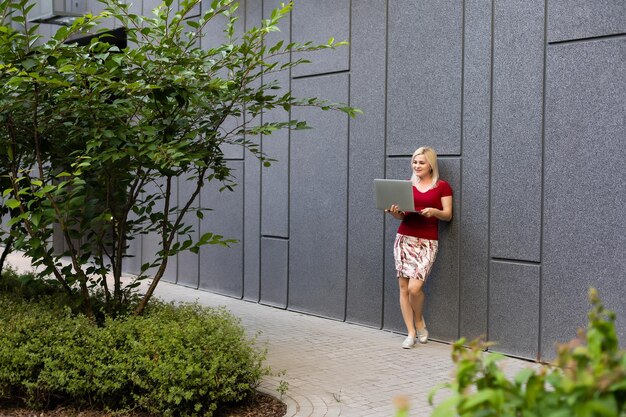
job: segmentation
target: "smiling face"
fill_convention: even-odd
[[[424,154],[414,156],[412,163],[412,167],[413,171],[417,177],[421,180],[427,179],[431,177],[432,172],[432,168]]]

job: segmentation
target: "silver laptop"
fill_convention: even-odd
[[[411,181],[405,180],[381,179],[374,179],[374,184],[376,199],[376,208],[382,210],[387,209],[393,204],[398,205],[399,209],[403,211],[415,211],[412,185]]]

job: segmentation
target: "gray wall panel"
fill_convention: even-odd
[[[226,17],[219,15],[211,19],[207,24],[205,32],[205,36],[201,39],[201,47],[205,50],[230,42],[224,32],[225,24],[229,21]],[[235,160],[244,158],[244,148],[238,145],[226,143],[220,146],[225,158]],[[241,2],[240,7],[236,13],[240,18],[235,24],[235,37],[239,34],[243,32],[245,20],[245,2]],[[242,119],[233,117],[229,117],[222,124],[222,131],[227,132],[235,129],[241,124]],[[226,70],[222,70],[217,75],[225,79],[228,75]],[[209,3],[203,6],[206,9]]]
[[[239,18],[234,24],[235,34],[235,38],[241,37],[245,31],[246,3],[245,1],[241,1],[235,15]],[[244,159],[244,154],[245,150],[242,146],[234,144],[227,144],[222,147],[225,158],[230,159]],[[243,124],[244,120],[243,117],[234,117],[226,120],[224,127],[229,131],[235,129]],[[209,3],[205,1],[203,7],[205,11],[209,7]],[[241,136],[230,136],[234,139],[242,139]],[[220,30],[224,30],[224,25],[220,26]],[[216,43],[219,38],[215,38]],[[243,174],[239,177],[243,179]]]
[[[155,16],[152,12],[152,10],[159,6],[162,2],[162,0],[142,0],[143,10],[143,15],[149,17],[153,18]]]
[[[336,318],[343,319],[345,314],[347,224],[347,171],[348,127],[347,115],[337,112],[328,112],[307,108],[298,108],[292,112],[295,119],[306,118],[314,129],[292,132],[292,160],[290,176],[290,249],[289,268],[290,272],[289,299],[289,308]],[[345,73],[298,80],[292,82],[295,97],[323,96],[332,101],[347,101],[349,78]]]
[[[245,159],[244,204],[244,239],[243,244],[245,258],[244,261],[244,298],[251,301],[258,301],[260,296],[260,214],[261,210],[260,197],[260,190],[261,164],[259,160],[249,152],[246,152]]]
[[[460,154],[460,144],[462,61],[462,2],[437,1],[435,6],[432,1],[397,0],[389,2],[388,98],[387,103],[388,155],[408,155],[414,151],[416,142],[434,146],[442,154]]]
[[[281,130],[271,135],[263,137],[263,152],[270,158],[275,159],[268,168],[262,168],[262,191],[261,195],[262,207],[261,231],[262,235],[266,235],[287,238],[289,230],[288,224],[289,216],[289,131]],[[264,115],[264,123],[268,121]],[[268,114],[268,118],[272,117]]]
[[[453,219],[449,222],[439,222],[439,248],[436,260],[428,282],[425,286],[426,301],[424,309],[424,315],[431,337],[441,340],[451,341],[459,337],[458,329],[459,325],[459,244],[459,224],[463,221],[459,210],[460,204],[458,193],[461,188],[461,162],[459,158],[452,158],[440,157],[439,162],[440,176],[449,183],[457,198],[453,198]]]
[[[260,229],[261,207],[261,162],[250,152],[244,152],[244,239],[243,243],[244,259],[244,289],[243,296],[246,300],[258,302],[260,298]],[[259,26],[263,16],[262,1],[251,1],[246,3],[246,30]],[[250,137],[245,138],[260,145],[260,137]],[[247,120],[252,125],[259,125],[260,117],[253,121]]]
[[[244,154],[245,148],[239,144],[227,143],[223,143],[220,147],[223,153],[224,158],[232,160],[240,160],[244,159]],[[241,127],[243,122],[243,118],[239,118],[229,117],[222,124],[220,129],[224,132],[233,132],[239,130]],[[237,136],[232,134],[228,134],[227,141],[231,141],[237,139],[241,139],[241,136]]]
[[[396,271],[394,262],[393,247],[396,234],[400,222],[391,216],[385,214],[384,277],[383,328],[389,330],[402,332],[406,332],[399,305],[399,289]],[[398,179],[408,179],[411,175],[410,158],[387,158],[385,178]]]
[[[491,266],[489,301],[489,340],[498,343],[490,350],[530,359],[536,359],[538,352],[540,289],[540,266],[506,262],[492,261]]]
[[[383,275],[384,238],[383,231],[384,222],[382,213],[374,208],[372,193],[373,178],[384,178],[384,157],[385,115],[381,110],[385,104],[385,45],[386,3],[378,0],[357,0],[352,3],[352,23],[350,104],[363,110],[364,115],[350,121],[349,166],[348,264],[347,303],[347,321],[382,327]]]
[[[189,251],[178,253],[178,283],[190,287],[197,288],[199,283],[199,255]],[[183,242],[189,237],[195,242],[199,241],[200,233],[200,222],[195,210],[191,210],[185,217],[184,221],[186,225],[190,226],[194,229],[188,232],[188,236],[180,236],[179,241]],[[195,181],[183,178],[179,178],[179,186],[178,201],[179,207],[184,206],[191,197],[195,188]],[[199,207],[199,199],[197,196],[191,207]]]
[[[199,16],[201,12],[202,5],[202,1],[200,3],[195,5],[192,9],[187,15],[188,17],[192,17]],[[207,3],[205,0],[204,5],[205,13],[209,7],[208,1]],[[174,5],[178,4],[179,9],[180,8],[182,1],[180,0],[177,2],[173,2]],[[242,2],[240,6],[245,6],[245,2]]]
[[[543,55],[544,51],[544,0],[532,0],[525,2],[507,0],[496,3],[494,20],[493,93],[491,227],[491,253],[493,257],[534,261],[540,261],[541,205],[541,168]]]
[[[106,7],[103,3],[101,3],[96,0],[87,0],[87,4],[86,9],[89,13],[96,14],[103,12]],[[101,21],[101,25],[100,27],[104,28],[104,27],[113,29],[116,26],[121,26],[118,22],[112,18],[108,18]],[[129,6],[129,12],[140,15],[142,14],[142,6],[141,2],[135,2]]]
[[[209,290],[222,294],[240,298],[243,294],[243,188],[240,184],[232,192],[227,190],[222,192],[218,191],[222,184],[216,181],[205,185],[201,193],[201,207],[210,208],[214,211],[207,212],[200,223],[200,231],[201,235],[208,232],[221,235],[228,239],[235,239],[239,241],[228,248],[220,245],[211,245],[203,246],[200,250],[200,288]],[[232,173],[239,183],[243,177],[243,161],[230,161],[229,166],[233,169]]]
[[[123,263],[123,272],[137,275],[140,273],[142,262],[142,236],[140,235],[127,242],[128,246],[126,253],[127,257],[124,258]]]
[[[545,355],[554,354],[553,343],[567,341],[575,336],[576,328],[586,323],[586,312],[589,308],[586,295],[589,286],[597,287],[606,307],[618,313],[617,328],[622,343],[626,342],[626,304],[623,299],[626,292],[626,235],[624,225],[626,201],[626,130],[625,121],[626,97],[623,93],[626,89],[626,37],[605,40],[550,46],[548,52],[548,63],[546,105],[544,234],[543,238],[544,252],[542,315],[542,350]]]
[[[164,281],[175,283],[177,279],[178,260],[177,256],[170,256],[167,261],[167,267],[163,277]],[[178,181],[177,177],[172,179],[171,193],[170,210],[178,205]],[[169,218],[171,222],[174,222],[176,218],[176,214],[170,214]],[[176,240],[172,241],[176,243]]]
[[[125,255],[128,257],[124,257],[123,262],[122,268],[124,272],[137,275],[141,273],[142,257],[142,245],[143,235],[138,235],[133,238],[127,242],[128,247],[126,250]],[[131,211],[129,214],[129,220],[136,220],[136,215]]]
[[[441,340],[450,340],[458,337],[459,293],[459,226],[460,221],[458,213],[459,201],[453,197],[453,220],[449,223],[440,221],[439,230],[439,251],[431,274],[424,287],[426,298],[424,309],[424,315],[431,337]],[[400,311],[398,285],[393,256],[393,245],[399,222],[387,214],[386,224],[385,263],[385,279],[384,328],[395,331],[406,332]],[[440,157],[439,161],[440,177],[450,183],[454,193],[460,189],[460,160],[456,158],[450,158]],[[407,178],[411,175],[410,158],[388,158],[387,163],[387,178]]]
[[[289,244],[288,240],[268,238],[261,238],[261,280],[260,303],[283,308],[287,308],[288,282]]]
[[[548,0],[548,41],[552,42],[626,33],[626,2],[622,0]]]
[[[270,168],[262,170],[262,208],[261,233],[265,235],[288,238],[288,226],[289,216],[289,130],[280,130],[269,136],[263,136],[262,141],[263,151],[269,157],[275,160]],[[275,81],[286,88],[273,91],[273,94],[280,95],[284,94],[288,91],[290,79],[290,70],[273,74],[272,78],[264,77],[263,82],[267,83]],[[290,41],[290,29],[286,21],[281,26],[281,31],[271,34],[267,39],[267,46],[269,47],[282,40],[286,45]],[[273,109],[263,113],[263,122],[288,122],[290,113],[281,109]],[[269,18],[273,9],[280,6],[281,1],[265,1],[263,5],[265,18]],[[282,58],[279,62],[284,63],[289,59]]]
[[[160,233],[156,232],[152,232],[142,236],[142,263],[153,262],[156,258],[156,253],[162,249],[162,245]],[[166,189],[165,179],[156,183],[149,183],[144,188],[144,194],[160,195],[164,197]],[[162,278],[167,281],[175,282],[176,278],[177,262],[176,257],[170,257],[167,262],[166,270]],[[172,209],[177,203],[177,192],[176,179],[173,178],[170,205]],[[164,208],[165,201],[162,199],[156,202],[153,209],[153,213],[161,212]],[[151,276],[157,272],[158,266],[150,269],[145,272]]]
[[[460,311],[460,334],[471,339],[487,332],[487,301],[489,255],[488,250],[489,233],[488,226],[489,204],[489,185],[490,79],[486,75],[490,73],[491,65],[491,0],[472,0],[465,2],[464,94],[463,101],[463,138],[462,183],[470,185],[456,191],[457,201],[462,201],[459,225],[460,229]]]
[[[326,44],[330,37],[334,37],[335,41],[349,41],[350,15],[350,0],[300,0],[295,3],[292,15],[292,26],[293,30],[292,41],[303,43],[311,40],[315,44]],[[311,61],[312,63],[299,66],[293,69],[293,77],[349,70],[349,46],[344,46],[333,50],[323,50],[304,54],[294,57],[294,59],[303,58]]]
[[[156,232],[142,235],[141,256],[142,260],[142,264],[152,262],[154,261],[155,253],[161,249],[160,244],[160,240]],[[159,193],[160,188],[156,184],[150,183],[144,186],[144,194],[151,195]],[[160,210],[162,206],[162,201],[155,204],[153,211]],[[151,275],[157,271],[154,267],[145,272]]]
[[[40,24],[39,28],[38,33],[41,37],[37,42],[38,45],[45,43],[52,38],[59,28],[57,25],[47,24]],[[15,25],[14,23],[14,27],[19,28],[23,27],[20,25]]]

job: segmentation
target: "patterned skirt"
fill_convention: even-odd
[[[425,281],[430,273],[435,260],[438,249],[438,240],[432,240],[397,234],[394,244],[394,256],[397,276]]]

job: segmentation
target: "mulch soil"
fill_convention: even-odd
[[[14,402],[6,402],[0,402],[0,417],[158,417],[145,413],[135,412],[122,414],[118,413],[114,413],[91,409],[79,409],[72,407],[66,407],[62,406],[58,407],[53,410],[33,410],[19,405]],[[213,417],[282,417],[286,414],[287,406],[276,398],[262,393],[255,393],[241,403],[225,407],[217,411]]]

